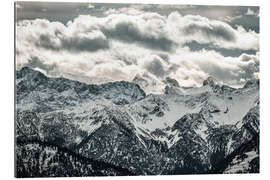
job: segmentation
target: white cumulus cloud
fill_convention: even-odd
[[[17,22],[16,27],[16,62],[17,68],[24,66],[29,66],[40,70],[51,76],[62,76],[78,80],[89,83],[101,83],[111,81],[117,81],[121,80],[132,81],[136,75],[149,80],[152,83],[162,87],[162,81],[168,76],[177,80],[181,86],[200,86],[203,80],[209,76],[213,76],[219,82],[231,85],[242,85],[246,80],[258,77],[259,69],[259,34],[250,30],[248,31],[240,26],[233,28],[228,24],[224,22],[210,19],[200,16],[188,15],[184,16],[176,12],[171,13],[167,16],[161,15],[157,13],[144,13],[136,12],[130,13],[130,9],[126,9],[125,12],[109,13],[104,17],[96,17],[88,15],[81,15],[66,24],[58,22],[52,22],[44,19],[26,20]],[[238,57],[225,57],[219,53],[213,50],[208,50],[192,51],[184,44],[193,41],[202,44],[211,44],[217,48],[247,50],[255,50],[257,53],[253,55],[243,53]]]

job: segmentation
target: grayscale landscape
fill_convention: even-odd
[[[16,17],[15,22],[16,33],[15,82],[16,86],[15,123],[15,177],[62,177],[107,176],[163,175],[205,174],[260,173],[259,152],[260,127],[259,32],[259,7],[233,6],[170,5],[146,4],[126,4],[15,2]]]

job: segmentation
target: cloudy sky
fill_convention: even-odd
[[[49,76],[57,77],[61,76],[89,83],[99,83],[122,80],[131,81],[136,77],[140,77],[153,86],[163,87],[163,80],[167,77],[176,79],[181,86],[201,86],[203,80],[209,76],[214,77],[218,82],[237,87],[241,86],[249,79],[258,78],[259,68],[259,7],[229,6],[170,5],[122,4],[56,3],[33,2],[20,2],[15,4],[16,12],[16,68],[19,69],[24,66],[29,66],[45,73]]]

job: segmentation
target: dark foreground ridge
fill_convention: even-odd
[[[16,161],[17,166],[16,177],[20,178],[23,177],[46,177],[50,176],[55,177],[69,177],[92,176],[125,176],[136,175],[127,169],[103,162],[84,157],[64,147],[61,147],[56,144],[35,139],[26,141],[24,140],[17,140],[17,144],[16,153],[17,154]]]

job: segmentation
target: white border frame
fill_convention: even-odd
[[[269,25],[270,11],[270,1],[266,0],[262,0],[258,2],[258,0],[228,0],[224,1],[216,0],[138,0],[97,0],[91,1],[83,0],[79,0],[80,2],[99,3],[117,3],[168,4],[183,4],[206,5],[229,5],[260,6],[260,83],[260,89],[261,103],[260,112],[261,116],[260,127],[261,132],[260,143],[260,174],[244,174],[222,175],[197,175],[163,176],[140,176],[139,179],[157,179],[170,178],[171,180],[182,179],[196,179],[205,178],[210,180],[213,179],[217,179],[224,180],[229,178],[236,179],[243,179],[266,178],[268,173],[269,162],[269,140],[268,138],[270,130],[268,130],[270,127],[269,123],[270,121],[268,110],[270,107],[270,99],[269,78],[270,76],[268,68],[270,67],[270,59],[269,55],[270,51],[269,37],[270,31]],[[15,179],[14,176],[14,8],[14,1],[10,0],[1,0],[1,29],[1,61],[0,90],[1,114],[0,135],[1,139],[0,168],[0,173],[1,179]],[[138,175],[133,177],[89,177],[92,179],[137,179]],[[77,1],[61,0],[54,0],[60,2],[78,2]],[[71,179],[69,178],[53,178],[56,179]],[[51,0],[45,0],[48,2],[55,2]],[[41,178],[45,180],[52,178]],[[82,179],[80,178],[71,178],[74,179]]]

